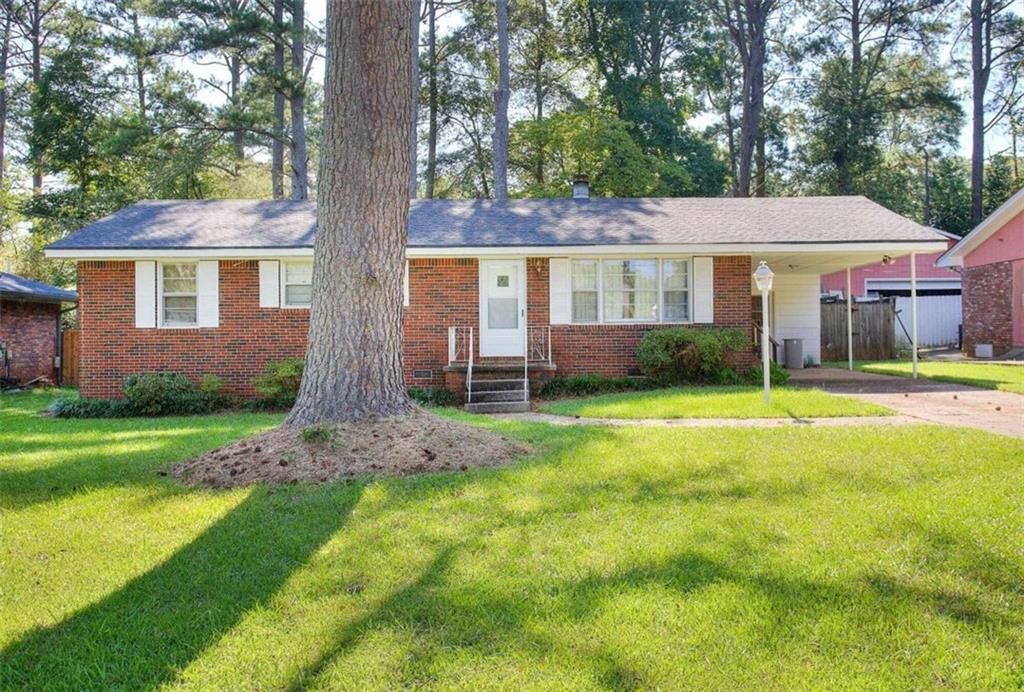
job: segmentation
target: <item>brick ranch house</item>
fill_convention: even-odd
[[[59,381],[60,318],[64,305],[77,303],[77,293],[8,273],[0,271],[0,377],[10,384],[24,384],[42,377],[55,383]]]
[[[532,379],[587,373],[621,375],[637,373],[636,348],[645,331],[671,325],[736,327],[752,334],[761,309],[750,273],[764,259],[776,273],[769,322],[773,339],[803,338],[806,355],[817,362],[820,352],[819,282],[822,274],[912,252],[933,252],[945,248],[943,237],[862,197],[733,199],[672,198],[644,199],[590,198],[578,188],[573,198],[510,200],[412,200],[410,213],[404,300],[404,372],[409,386],[445,386],[463,393],[471,366],[473,382],[490,377]],[[142,201],[76,232],[47,248],[47,256],[78,260],[81,344],[80,384],[83,397],[118,397],[125,377],[134,372],[169,370],[197,377],[210,372],[222,376],[236,394],[253,394],[252,380],[269,362],[305,352],[316,212],[309,201]]]
[[[1001,356],[1015,349],[1024,348],[1024,188],[1013,195],[937,261],[938,266],[960,269],[963,282],[963,353],[979,357]]]

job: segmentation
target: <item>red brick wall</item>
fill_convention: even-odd
[[[60,304],[22,301],[0,300],[0,343],[6,344],[13,356],[11,360],[11,376],[24,383],[39,377],[55,378],[54,359],[56,355],[56,321],[60,311]],[[0,358],[0,375],[5,375],[2,358]]]
[[[234,392],[245,395],[253,394],[251,382],[269,362],[303,354],[308,326],[308,310],[258,308],[258,263],[250,261],[220,261],[220,327],[216,329],[135,329],[134,324],[134,262],[83,262],[79,264],[81,348],[81,389],[83,396],[104,397],[120,396],[123,379],[132,373],[172,370],[197,379],[206,373],[222,376]],[[410,304],[404,315],[404,367],[408,384],[420,386],[445,384],[443,369],[448,361],[448,326],[471,326],[479,336],[478,264],[475,258],[411,259],[409,268]],[[636,372],[635,350],[642,335],[657,325],[556,325],[552,327],[552,352],[559,374],[594,373],[618,375]],[[750,257],[717,257],[715,261],[715,324],[750,329]],[[528,258],[526,265],[528,324],[545,326],[549,320],[549,264],[547,258]],[[430,370],[429,377],[414,376]]]
[[[661,325],[641,324],[600,325],[552,325],[552,343],[553,359],[557,366],[559,375],[567,375],[593,373],[615,376],[639,373],[635,350],[646,331],[665,327]],[[714,257],[714,326],[743,328],[746,333],[750,328],[750,258],[746,256]],[[546,307],[548,299],[547,274],[545,270],[542,297],[538,295]],[[750,364],[752,356],[744,351],[740,364]]]
[[[962,300],[963,352],[973,357],[976,344],[992,344],[994,356],[1000,355],[1012,348],[1013,330],[1012,298],[1013,264],[1010,260],[973,267],[963,267]]]
[[[232,391],[246,395],[254,394],[251,381],[269,362],[303,354],[308,328],[308,310],[259,308],[257,263],[253,261],[220,261],[220,327],[216,329],[137,329],[134,325],[134,262],[79,262],[80,372],[80,392],[86,397],[115,397],[120,395],[124,378],[135,372],[176,371],[196,379],[207,373],[222,376]]]

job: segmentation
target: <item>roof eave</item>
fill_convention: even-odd
[[[407,245],[407,257],[470,257],[504,255],[556,256],[597,254],[652,253],[741,255],[784,252],[800,253],[881,251],[887,253],[934,252],[946,249],[948,243],[943,239],[921,240],[822,241],[797,241],[774,243],[629,243],[611,244],[471,246]],[[137,260],[163,258],[190,258],[213,257],[228,259],[250,259],[312,256],[313,248],[309,246],[292,247],[215,248],[48,248],[44,251],[47,258],[82,260]]]
[[[964,258],[997,231],[1003,227],[1008,221],[1024,210],[1024,187],[1014,194],[959,241],[936,261],[936,266],[943,267],[963,266]]]

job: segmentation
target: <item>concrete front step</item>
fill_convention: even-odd
[[[474,393],[481,391],[517,391],[522,392],[525,388],[525,381],[521,379],[483,379],[479,380],[474,378],[472,382],[472,389]]]
[[[522,389],[516,390],[479,391],[474,388],[471,394],[472,403],[497,402],[501,402],[526,401],[526,393]]]
[[[517,401],[513,402],[477,402],[466,404],[464,408],[467,411],[475,413],[516,413],[529,411],[529,402],[523,401]]]

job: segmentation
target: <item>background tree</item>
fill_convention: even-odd
[[[305,368],[298,398],[286,423],[299,426],[328,421],[358,420],[371,415],[395,416],[411,411],[401,364],[402,318],[401,301],[408,218],[409,136],[412,120],[409,22],[413,7],[411,0],[383,2],[331,0],[327,20],[328,47],[325,87],[325,144],[318,186],[318,227],[314,251],[314,290]]]

